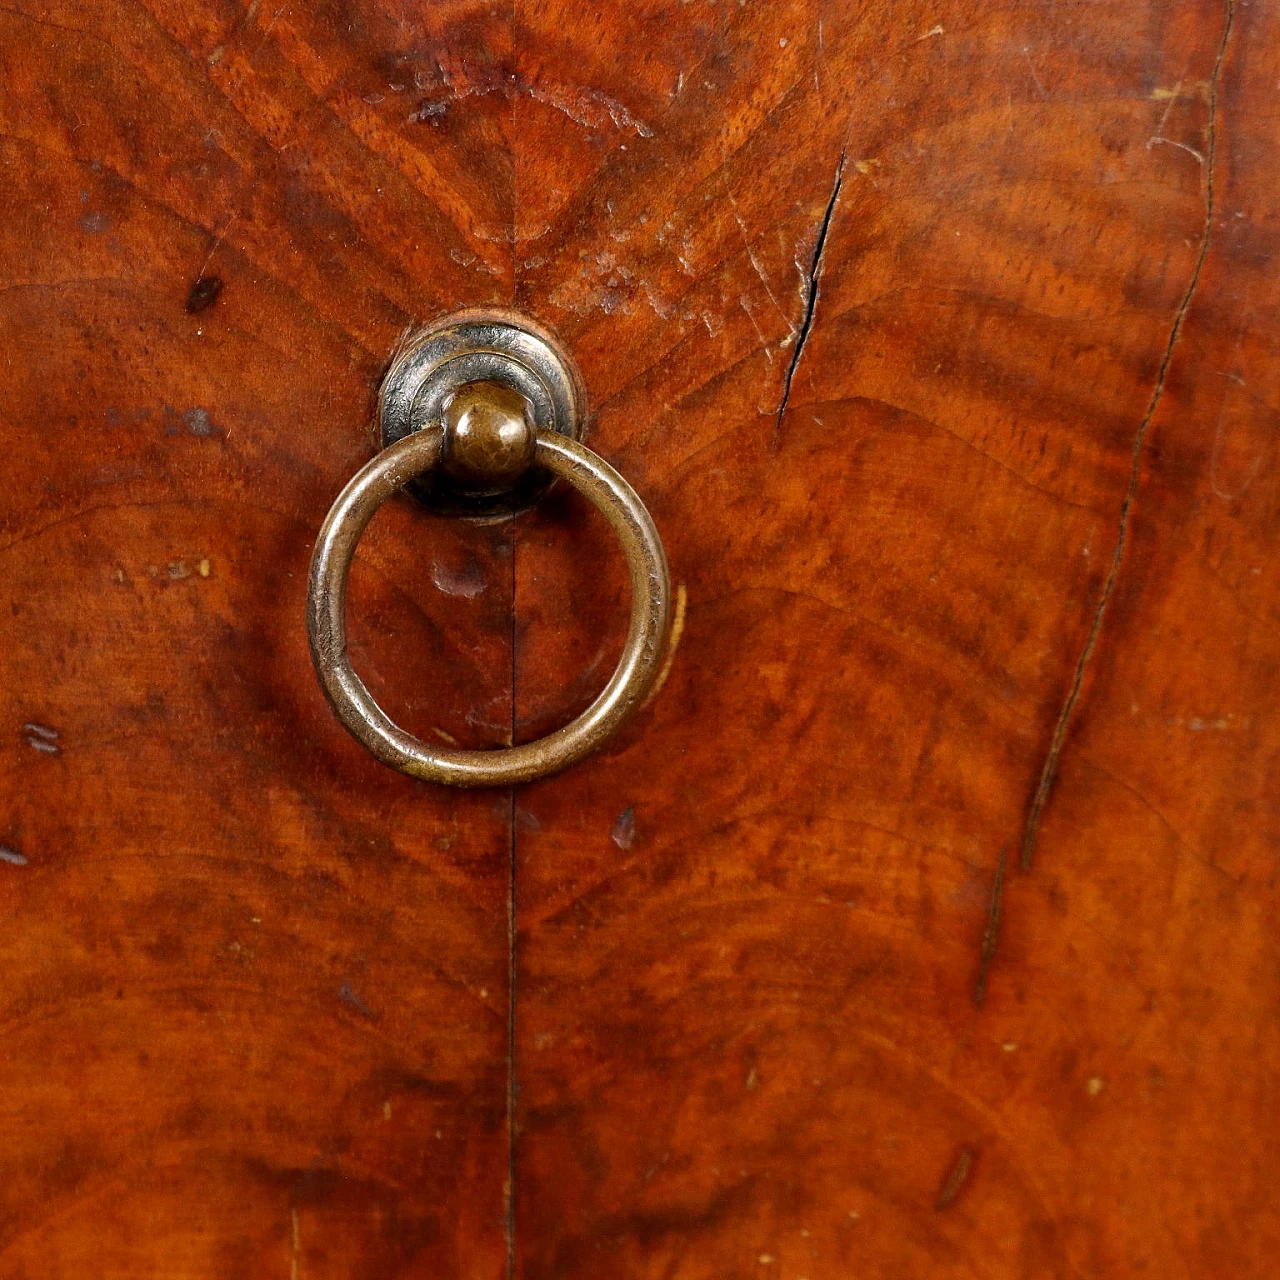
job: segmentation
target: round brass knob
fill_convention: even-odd
[[[522,782],[563,769],[595,750],[643,703],[658,673],[669,630],[670,586],[665,553],[651,516],[625,478],[591,450],[556,431],[530,429],[516,402],[480,387],[460,389],[445,415],[445,423],[426,426],[381,451],[354,476],[336,500],[320,530],[311,561],[308,598],[308,628],[312,655],[324,692],[343,725],[374,757],[411,776],[428,781],[467,787],[496,786]],[[571,484],[598,508],[620,540],[630,573],[632,591],[630,624],[621,659],[603,691],[573,722],[534,742],[489,751],[453,749],[426,744],[397,727],[374,701],[350,663],[347,651],[345,601],[348,573],[359,539],[379,506],[403,485],[451,461],[481,485],[497,485],[497,477],[518,475],[530,462]]]
[[[532,463],[535,450],[535,430],[530,402],[515,389],[494,382],[479,382],[464,385],[454,395],[445,408],[444,469],[463,486],[478,493],[499,493],[509,488]]]

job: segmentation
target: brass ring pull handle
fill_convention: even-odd
[[[456,393],[441,422],[427,425],[382,450],[351,479],[330,510],[315,545],[309,576],[308,623],[311,652],[323,690],[342,724],[374,757],[406,774],[427,781],[466,787],[498,786],[531,780],[573,765],[601,745],[645,699],[658,672],[669,630],[670,586],[665,553],[654,522],[636,493],[620,474],[589,449],[564,434],[536,427],[505,387],[484,383],[465,386]],[[371,697],[348,659],[345,616],[346,580],[358,542],[379,506],[402,486],[439,468],[480,488],[509,482],[533,464],[570,483],[599,509],[621,542],[630,573],[632,593],[630,626],[621,658],[607,685],[590,706],[571,723],[534,742],[495,750],[464,750],[430,746],[397,727]]]

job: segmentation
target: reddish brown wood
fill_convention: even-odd
[[[1269,1275],[1277,1249],[1275,872],[1280,774],[1275,331],[1280,31],[1270,10],[1238,0],[1056,4],[523,5],[20,0],[0,11],[0,422],[8,469],[0,525],[4,590],[0,1023],[0,1277],[335,1276],[711,1277]],[[659,519],[684,604],[669,680],[657,700],[599,759],[514,795],[437,792],[366,760],[325,709],[306,658],[302,592],[311,538],[336,490],[370,452],[370,401],[402,329],[460,305],[514,304],[559,331],[579,361],[596,414],[588,440],[632,480]],[[357,667],[409,729],[487,745],[563,723],[603,684],[625,625],[625,571],[599,520],[562,494],[510,526],[474,528],[389,505],[360,549],[351,608]]]
[[[365,757],[329,715],[310,668],[302,609],[311,539],[338,488],[370,452],[369,409],[381,368],[404,325],[449,303],[506,299],[486,275],[454,261],[469,240],[436,205],[438,183],[407,163],[405,148],[434,138],[429,125],[377,142],[324,104],[284,11],[102,3],[9,7],[0,15],[2,416],[6,465],[0,568],[4,585],[3,754],[0,1007],[6,1087],[0,1100],[0,1276],[370,1277],[499,1274],[506,1266],[509,799],[422,789]],[[405,504],[379,515],[355,571],[356,666],[408,724],[478,743],[505,742],[510,723],[510,533],[442,525]],[[362,41],[331,13],[319,22],[336,75],[338,54],[368,67],[353,102],[387,80],[388,33],[373,28]],[[457,145],[450,188],[485,182],[467,151],[486,136],[481,102]],[[207,307],[192,307],[197,281],[217,276],[225,287]]]
[[[1275,874],[1277,838],[1275,370],[1276,128],[1266,96],[1280,57],[1274,14],[1219,4],[1001,7],[946,3],[859,12],[837,6],[666,9],[641,41],[670,89],[638,109],[655,134],[585,180],[520,296],[571,342],[601,407],[594,442],[635,478],[658,515],[689,604],[682,640],[662,699],[612,756],[520,796],[537,829],[519,837],[517,1241],[524,1276],[1263,1276],[1277,1248]],[[520,699],[530,729],[566,712],[562,677],[620,615],[577,535],[547,520],[519,533]]]

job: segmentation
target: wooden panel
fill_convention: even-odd
[[[300,56],[307,31],[229,6],[100,5],[41,5],[0,13],[0,343],[0,423],[7,462],[0,549],[4,598],[0,812],[0,1012],[6,1085],[0,1104],[0,1273],[7,1277],[370,1277],[498,1274],[506,1264],[509,799],[424,789],[374,763],[339,729],[318,692],[306,650],[303,594],[312,537],[337,489],[371,451],[366,425],[379,372],[403,326],[447,302],[500,300],[505,246],[489,249],[496,277],[458,264],[469,239],[440,195],[455,187],[486,218],[464,178],[488,192],[493,171],[475,158],[497,145],[481,108],[450,142],[421,123],[387,136],[327,105],[317,75],[348,76],[357,106],[376,81],[390,102],[384,29],[358,37],[329,13],[313,62]],[[418,730],[491,745],[510,733],[510,534],[436,524],[406,503],[380,514],[355,566],[352,609],[357,664],[379,696]]]
[[[1267,1276],[1277,1239],[1275,880],[1278,810],[1276,506],[1276,19],[1266,5],[1113,0],[1086,6],[850,3],[525,5],[20,0],[0,11],[0,418],[9,476],[0,513],[4,592],[0,1015],[8,1086],[0,1103],[0,1276],[33,1276],[591,1276]],[[514,303],[561,332],[581,364],[597,415],[588,440],[635,482],[664,529],[682,606],[667,687],[602,758],[517,794],[439,793],[376,766],[337,728],[315,688],[303,640],[302,590],[313,532],[342,481],[369,455],[371,393],[402,329],[456,306]],[[619,650],[625,607],[624,568],[600,523],[564,494],[507,528],[469,528],[391,505],[363,544],[351,601],[355,660],[376,694],[413,731],[485,745],[542,732],[586,704]],[[515,851],[514,1054],[508,916]]]
[[[600,407],[593,442],[635,479],[663,527],[688,608],[666,691],[609,756],[521,795],[518,846],[516,1242],[524,1276],[1263,1276],[1276,1249],[1275,1008],[1276,674],[1275,127],[1269,100],[1280,32],[1267,9],[1123,2],[1084,6],[656,6],[639,17],[649,93],[622,99],[653,133],[587,173],[535,250],[522,301],[569,335]],[[518,537],[519,701],[527,732],[565,715],[590,693],[565,680],[621,626],[621,570],[594,522],[522,524]],[[536,20],[535,48],[562,48],[573,25],[563,7]],[[632,83],[575,52],[609,94]]]

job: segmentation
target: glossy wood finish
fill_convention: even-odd
[[[1268,1276],[1277,1250],[1277,724],[1276,191],[1280,19],[1264,4],[1115,0],[1090,6],[824,3],[527,5],[19,3],[0,12],[0,316],[5,485],[4,802],[0,1276],[331,1276],[718,1277]],[[687,607],[665,690],[604,756],[514,795],[439,793],[368,761],[330,719],[307,664],[301,597],[311,538],[335,492],[369,453],[370,397],[401,329],[457,305],[517,305],[565,337],[598,412],[587,441],[624,472],[656,515]],[[561,496],[509,527],[467,528],[389,505],[362,546],[352,593],[357,668],[406,728],[480,744],[539,734],[582,709],[613,666],[626,620],[625,568],[600,520]],[[515,853],[514,1007],[508,989],[511,849]]]
[[[6,1087],[0,1097],[0,1276],[17,1277],[366,1277],[500,1274],[506,1263],[509,798],[416,788],[354,747],[320,696],[307,651],[303,605],[311,545],[328,504],[371,451],[371,395],[407,319],[477,290],[448,254],[450,223],[391,156],[379,156],[320,104],[281,42],[288,29],[227,6],[39,5],[0,12],[0,121],[4,480],[3,770],[0,1005]],[[412,731],[485,745],[507,741],[511,710],[511,535],[438,522],[403,504],[379,513],[352,576],[354,661],[378,699]]]

